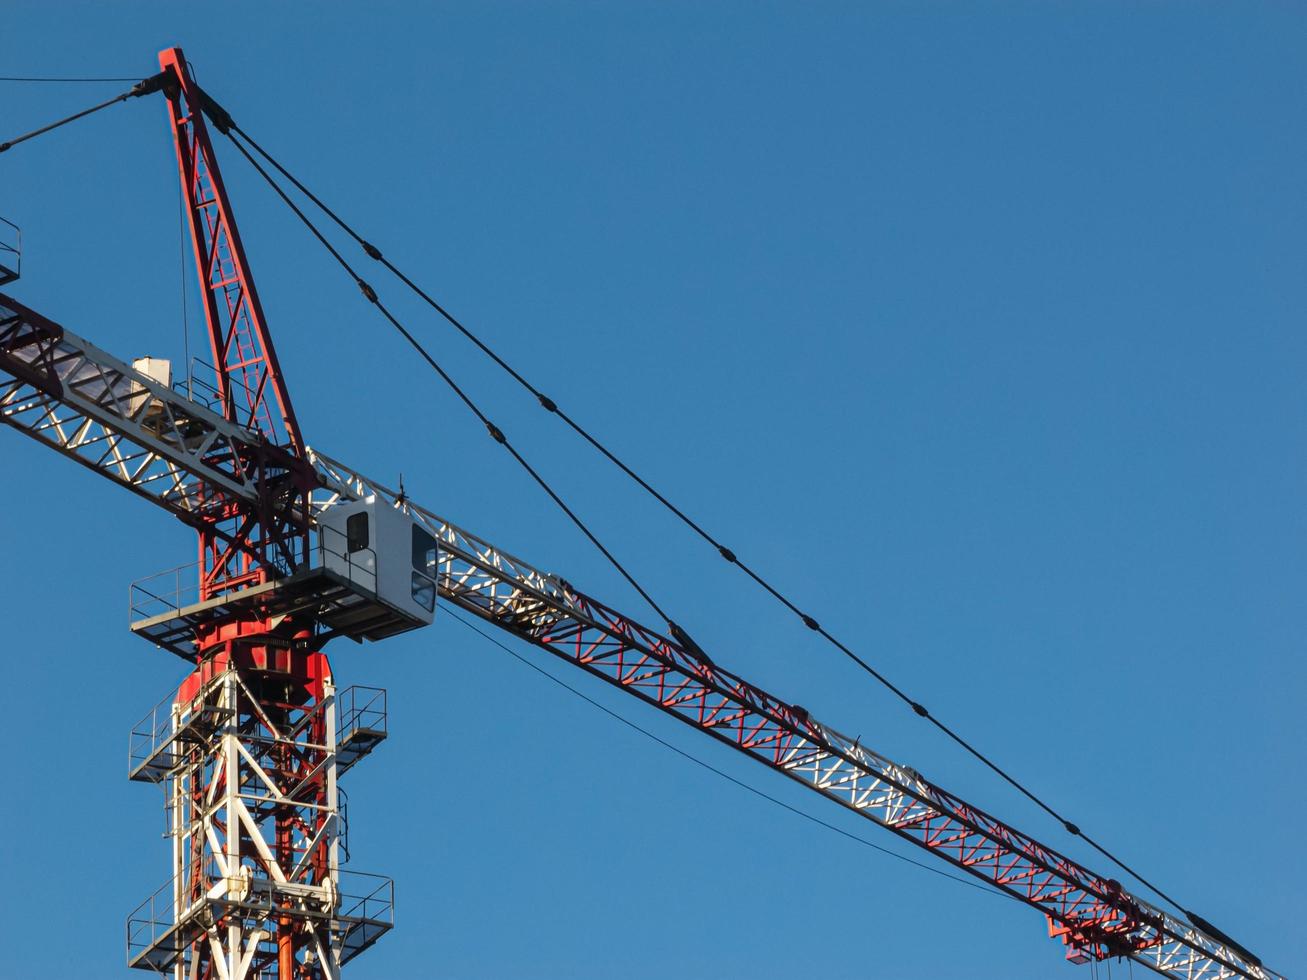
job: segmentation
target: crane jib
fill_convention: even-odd
[[[303,464],[255,432],[227,420],[211,406],[195,400],[128,365],[8,297],[0,293],[0,421],[165,508],[192,527],[222,530],[218,523],[231,514],[259,508],[268,487]]]
[[[1165,975],[1200,980],[1241,976],[1269,980],[1278,976],[1254,962],[1230,942],[1217,939],[1125,892],[1117,882],[1099,875],[931,783],[913,769],[896,764],[779,699],[567,585],[563,579],[544,572],[449,523],[397,493],[310,448],[309,454],[323,486],[313,497],[315,512],[334,506],[340,500],[376,496],[404,507],[441,542],[438,587],[443,598],[632,694],[941,857],[1049,916],[1051,933],[1070,946],[1069,959],[1081,954],[1093,959],[1126,956]]]

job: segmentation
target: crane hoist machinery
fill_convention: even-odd
[[[1089,869],[711,661],[692,643],[668,638],[307,445],[302,436],[214,153],[207,122],[224,132],[230,118],[195,83],[180,48],[159,53],[160,72],[137,85],[130,95],[161,94],[168,111],[213,361],[211,379],[174,386],[170,362],[152,357],[123,362],[6,294],[0,294],[0,420],[173,514],[198,533],[198,560],[134,584],[131,593],[131,632],[191,664],[192,672],[130,732],[129,778],[164,787],[172,869],[166,881],[127,917],[127,962],[178,980],[331,980],[393,926],[393,882],[349,868],[340,779],[387,737],[386,691],[338,684],[323,648],[333,638],[377,641],[431,624],[439,598],[648,703],[1040,912],[1073,963],[1126,958],[1174,979],[1278,978],[1230,938],[1157,907]],[[17,230],[0,238],[0,285],[19,278]]]

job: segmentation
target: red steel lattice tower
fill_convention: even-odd
[[[170,648],[194,655],[196,669],[167,704],[159,706],[133,733],[133,779],[165,784],[175,876],[128,920],[132,965],[168,972],[178,980],[273,978],[285,980],[332,980],[342,965],[390,928],[391,881],[341,870],[343,823],[337,777],[385,736],[385,692],[355,689],[337,693],[326,656],[316,649],[322,582],[309,576],[312,530],[308,499],[316,484],[203,117],[204,99],[179,48],[161,51],[160,63],[213,360],[212,409],[255,437],[243,443],[217,442],[199,454],[211,467],[238,473],[258,493],[249,498],[222,494],[195,502],[193,523],[199,535],[199,562],[175,575],[178,585],[167,618]],[[300,573],[299,591],[283,587]]]

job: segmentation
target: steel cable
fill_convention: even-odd
[[[884,847],[822,819],[763,791],[682,749],[627,718],[554,675],[447,607],[450,616],[527,667],[626,726],[693,763],[739,787],[802,818],[865,846],[918,868],[993,896],[1009,899],[1020,904],[1020,900],[1006,893],[949,873],[935,866],[926,864]]]
[[[500,428],[496,425],[414,336],[390,311],[370,284],[366,282],[267,172],[250,154],[240,141],[233,137],[232,143],[352,279],[365,297],[402,336],[485,427],[490,436],[507,450],[514,459],[546,493],[574,524],[665,622],[674,633],[683,633],[656,601],[552,487],[509,441]]]
[[[112,98],[7,141],[0,142],[0,154],[15,146],[97,112],[115,104],[159,90],[165,77],[163,72],[149,78],[139,81],[131,89]]]
[[[132,76],[110,77],[76,77],[54,76],[0,76],[0,82],[43,83],[91,83],[114,82],[133,82],[138,80],[139,76]]]
[[[216,112],[215,123],[230,139],[358,282],[362,281],[263,168],[252,159],[240,140],[244,141],[364,250],[365,254],[381,264],[533,396],[545,410],[555,415],[718,552],[721,558],[734,565],[800,619],[803,625],[823,638],[943,734],[1055,820],[1070,835],[1079,839],[1183,914],[1192,924],[1231,946],[1255,964],[1261,962],[1254,954],[1202,917],[1189,910],[1146,877],[1102,845],[932,713],[826,629],[652,485],[565,412],[554,401],[511,366],[486,343],[384,256],[383,252],[354,229],[233,121],[228,113],[206,96],[206,111]],[[688,641],[696,654],[707,655],[675,625],[539,477],[527,467],[536,479],[669,625],[675,639]],[[387,314],[415,348],[430,360],[416,341]]]

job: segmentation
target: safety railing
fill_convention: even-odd
[[[170,879],[129,914],[126,924],[127,964],[134,966],[144,958],[155,968],[165,969],[186,946],[182,938],[174,935],[164,950],[159,948],[169,934],[174,932],[177,922],[174,883]]]
[[[182,954],[198,932],[202,933],[209,923],[205,921],[207,898],[204,889],[195,889],[199,896],[178,905],[179,884],[177,876],[173,876],[129,913],[126,923],[127,959],[129,966],[150,966],[157,970],[166,970]],[[222,876],[216,859],[208,855],[204,860],[204,873],[200,881],[220,880]]]
[[[223,412],[221,395],[215,383],[207,379],[216,379],[217,371],[211,364],[199,357],[192,357],[187,369],[186,379],[177,379],[172,386],[174,390],[184,395],[190,400],[204,405],[210,410],[222,416]],[[233,388],[251,394],[252,390],[238,378],[229,375],[229,382]]]
[[[0,285],[17,280],[21,274],[21,229],[16,225],[0,216]]]
[[[362,920],[393,925],[394,899],[394,881],[389,877],[368,873],[342,870],[338,872],[339,902],[336,917],[343,920]]]
[[[214,857],[204,858],[204,873],[198,880],[198,887],[186,886],[197,898],[178,902],[178,880],[175,875],[135,908],[126,919],[127,961],[132,966],[148,966],[166,970],[220,915],[232,913],[254,925],[275,908],[290,908],[293,916],[333,921],[331,932],[340,947],[342,963],[355,956],[394,925],[394,882],[390,877],[341,869],[336,873],[335,907],[312,898],[315,892],[271,880],[245,864],[237,877],[224,877]],[[226,881],[226,886],[215,891],[213,885]]]
[[[189,750],[195,745],[208,739],[230,716],[231,711],[206,703],[205,690],[212,685],[207,685],[189,703],[178,706],[175,694],[170,694],[153,707],[129,732],[129,779],[157,783],[169,776],[184,761]]]
[[[385,689],[356,686],[340,691],[336,696],[338,725],[337,748],[338,776],[343,775],[364,757],[370,754],[387,736],[387,720],[386,693]]]
[[[339,846],[339,862],[342,864],[350,862],[349,835],[349,797],[343,787],[337,787],[337,835],[336,839]]]
[[[160,572],[135,581],[130,585],[129,612],[129,622],[133,623],[163,615],[175,615],[181,610],[198,603],[202,600],[201,581],[202,562],[197,561]],[[236,592],[251,586],[251,582],[247,580],[225,587],[221,583],[216,587],[220,594],[224,591]]]
[[[386,689],[354,685],[337,693],[338,741],[347,741],[355,732],[364,731],[385,735],[387,731],[387,693]]]
[[[201,562],[196,561],[147,576],[132,583],[129,592],[129,623],[138,623],[160,617],[178,615],[182,610],[201,602]],[[377,587],[377,559],[375,551],[369,548],[349,550],[346,536],[334,528],[320,527],[315,530],[315,540],[310,552],[309,569],[327,569],[362,590],[375,595]],[[231,588],[233,592],[248,586],[248,581]],[[278,576],[288,575],[288,571],[277,569]]]
[[[169,614],[175,614],[181,609],[200,601],[200,563],[198,561],[153,574],[132,583],[130,587],[129,622],[136,622]]]
[[[387,877],[351,871],[339,871],[340,900],[336,918],[342,927],[337,934],[338,954],[342,965],[368,948],[394,926],[394,881]]]
[[[172,711],[175,698],[171,693],[153,707],[132,729],[129,735],[129,778],[155,782],[173,768],[178,760],[166,750],[173,733]]]
[[[191,401],[201,405],[218,415],[223,416],[224,412],[221,394],[216,384],[217,370],[208,362],[199,357],[192,357],[188,365],[185,378],[178,378],[172,383],[171,388]],[[229,374],[227,380],[234,392],[244,392],[247,397],[255,397],[258,393],[233,374]],[[205,380],[211,378],[216,381]]]
[[[259,878],[253,866],[241,865],[235,877],[226,877],[216,856],[208,853],[201,858],[202,865],[187,870],[181,882],[176,874],[162,885],[131,912],[126,921],[127,957],[129,966],[150,966],[158,970],[166,969],[227,909],[239,907],[252,917],[261,917],[274,907],[275,899],[267,881]],[[215,890],[213,885],[226,882],[225,888]],[[192,877],[194,869],[202,873]]]
[[[316,539],[312,563],[314,567],[325,568],[346,579],[351,585],[355,585],[373,594],[377,592],[377,557],[375,551],[368,547],[350,550],[348,536],[337,529],[321,524],[316,530]]]

